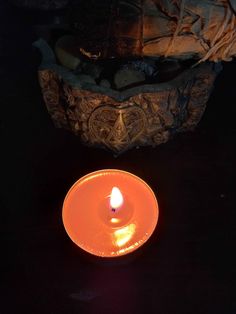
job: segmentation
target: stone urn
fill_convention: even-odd
[[[189,67],[172,79],[161,83],[151,84],[144,84],[121,91],[81,80],[71,71],[65,67],[58,64],[53,51],[44,39],[40,39],[33,44],[41,51],[42,61],[38,71],[38,75],[43,97],[49,113],[56,127],[64,128],[79,136],[84,144],[108,149],[117,155],[131,148],[149,145],[154,147],[171,139],[175,134],[194,129],[202,117],[215,80],[221,69],[221,63],[205,62],[193,67]]]

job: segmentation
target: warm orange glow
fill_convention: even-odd
[[[110,205],[112,209],[117,209],[122,206],[123,202],[123,196],[121,192],[118,187],[113,187],[112,190],[110,197]]]
[[[111,217],[111,223],[116,224],[120,222],[120,219],[118,218],[113,217],[112,219]]]
[[[156,226],[158,218],[158,205],[154,194],[150,187],[141,179],[130,173],[121,170],[109,169],[105,169],[88,174],[77,181],[68,192],[63,205],[63,222],[66,230],[73,242],[81,248],[90,253],[97,256],[114,258],[123,255],[131,253],[143,245],[149,238],[153,232]]]
[[[136,225],[135,224],[131,224],[129,225],[119,229],[114,232],[115,243],[118,247],[122,247],[123,246],[130,241],[134,234],[136,229]]]

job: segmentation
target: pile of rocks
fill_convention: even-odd
[[[157,83],[164,80],[163,75],[168,78],[168,72],[172,76],[178,75],[181,68],[181,64],[177,61],[161,62],[157,59],[153,58],[145,58],[134,60],[125,60],[113,59],[96,61],[92,59],[84,58],[80,51],[80,48],[75,45],[75,38],[71,35],[65,35],[56,42],[55,51],[59,63],[72,71],[82,83],[96,84],[100,86],[117,90],[122,90],[143,84]]]

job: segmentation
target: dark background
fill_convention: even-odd
[[[236,85],[235,80],[236,62],[225,63],[224,68],[217,80],[204,116],[195,132],[180,135],[171,141],[154,149],[149,147],[131,150],[116,158],[104,150],[82,146],[78,138],[64,130],[55,129],[43,101],[37,79],[37,70],[40,60],[39,54],[30,46],[37,37],[32,27],[35,22],[35,15],[11,7],[3,0],[0,4],[0,53],[1,167],[0,228],[1,240],[0,313],[68,314],[81,313],[149,313],[172,314],[181,313],[236,314],[235,283],[235,200],[236,158],[235,127]],[[147,181],[156,193],[160,207],[160,219],[156,230],[149,242],[136,257],[124,264],[108,265],[89,257],[73,244],[64,231],[61,218],[61,210],[64,197],[71,185],[79,178],[89,172],[105,168],[118,168],[134,173]]]

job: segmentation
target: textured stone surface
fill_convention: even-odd
[[[78,56],[78,52],[77,54],[74,47],[74,37],[70,35],[67,35],[62,37],[56,42],[55,47],[55,53],[57,57],[60,64],[72,70],[75,70],[78,66],[80,64],[80,60]]]
[[[121,69],[115,74],[114,78],[114,82],[117,89],[121,89],[122,88],[127,87],[136,83],[140,83],[145,81],[145,75],[143,72],[133,69]]]
[[[80,74],[76,75],[76,76],[81,83],[85,83],[96,84],[96,83],[93,77],[90,76],[86,74]]]
[[[143,85],[139,87],[123,92],[117,92],[104,88],[100,90],[98,85],[94,91],[91,86],[86,88],[81,87],[81,82],[76,82],[63,77],[56,69],[43,69],[39,71],[39,78],[45,102],[48,110],[56,126],[65,128],[70,130],[81,138],[85,144],[98,146],[110,149],[117,154],[126,150],[134,146],[150,145],[155,146],[165,142],[171,138],[176,133],[188,130],[192,130],[199,122],[203,113],[215,79],[219,70],[214,64],[205,64],[193,69],[188,70],[175,80],[166,83],[147,86]]]
[[[81,70],[83,73],[88,75],[94,78],[94,79],[98,79],[100,76],[103,69],[101,66],[91,63],[87,62],[83,62],[81,65]]]
[[[110,88],[111,86],[110,82],[108,80],[104,79],[102,79],[99,84],[101,86],[106,88]]]

